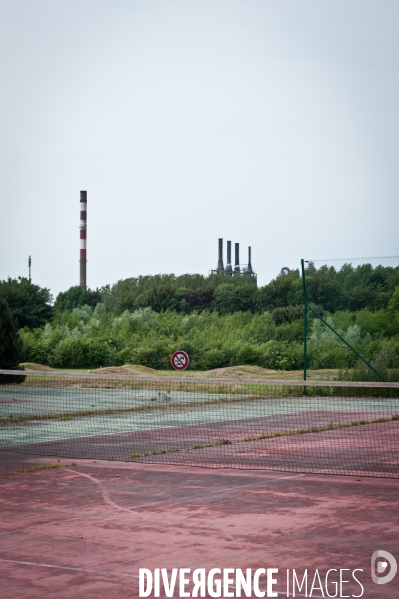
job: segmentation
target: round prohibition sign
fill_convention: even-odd
[[[183,371],[184,370],[188,367],[189,363],[189,357],[187,353],[183,351],[178,351],[173,354],[173,355],[171,360],[173,368],[179,371]]]

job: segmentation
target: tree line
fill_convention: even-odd
[[[13,355],[25,360],[65,368],[93,367],[134,362],[158,368],[168,368],[170,355],[176,349],[186,349],[192,357],[192,367],[202,369],[241,364],[255,364],[275,369],[298,369],[303,365],[303,302],[302,281],[298,269],[276,279],[258,289],[249,277],[223,274],[204,276],[197,274],[176,276],[172,274],[128,278],[100,289],[83,291],[76,286],[58,294],[54,302],[49,290],[38,286],[25,278],[0,280],[0,337],[11,320],[17,336]],[[348,264],[339,270],[330,267],[308,268],[306,277],[309,302],[369,357],[384,362],[386,368],[393,368],[399,357],[399,323],[396,314],[399,309],[399,268],[365,265],[355,268]],[[354,357],[310,317],[309,368],[348,368],[354,365]],[[0,349],[0,364],[6,364],[2,355]]]

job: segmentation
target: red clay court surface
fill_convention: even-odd
[[[34,464],[54,463],[54,458],[35,457],[2,450],[0,454],[1,477],[0,562],[2,598],[112,599],[138,597],[138,568],[223,568],[279,568],[278,585],[279,597],[286,597],[285,583],[286,569],[294,568],[301,576],[306,567],[312,579],[316,567],[323,576],[329,568],[364,569],[358,576],[365,588],[363,596],[370,599],[399,599],[399,575],[386,585],[373,584],[370,574],[371,554],[378,549],[389,551],[399,560],[398,492],[399,480],[293,473],[276,471],[217,469],[159,464],[143,464],[108,461],[78,460],[77,466],[31,472],[18,471]],[[348,596],[361,594],[360,586],[354,583],[343,586]],[[321,591],[315,590],[311,597],[322,597]]]

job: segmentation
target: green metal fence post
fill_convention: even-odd
[[[301,259],[302,279],[303,290],[304,310],[304,334],[303,338],[304,346],[304,370],[303,377],[305,382],[307,378],[307,295],[305,273],[304,261],[305,260]],[[304,387],[304,393],[307,393],[306,387]]]

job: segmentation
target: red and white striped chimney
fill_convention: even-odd
[[[87,286],[86,275],[87,253],[87,191],[80,191],[80,286],[85,293]]]

